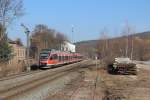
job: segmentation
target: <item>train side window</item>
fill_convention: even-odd
[[[63,56],[61,56],[61,61],[63,61]]]
[[[57,60],[58,58],[57,54],[54,54],[53,57],[54,60]]]
[[[66,56],[64,56],[64,60],[66,60]]]
[[[59,60],[60,62],[62,58],[61,57],[61,56],[58,56]]]
[[[66,56],[64,56],[64,60],[66,60]]]
[[[50,59],[51,60],[57,60],[58,58],[57,54],[55,54],[51,56]]]
[[[63,56],[61,56],[61,61],[63,61]]]
[[[60,56],[60,60],[61,62],[63,58],[61,57],[63,56]]]
[[[70,60],[72,60],[72,56],[70,56]]]
[[[62,61],[64,61],[64,56],[62,56]]]

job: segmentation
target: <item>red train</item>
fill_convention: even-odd
[[[39,60],[39,64],[40,68],[50,68],[54,66],[62,65],[67,64],[78,62],[82,60],[83,60],[83,56],[81,54],[77,53],[73,53],[61,51],[57,51],[52,49],[45,49],[40,53]]]

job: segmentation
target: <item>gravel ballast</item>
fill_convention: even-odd
[[[77,72],[71,72],[67,74],[52,81],[46,83],[36,88],[34,88],[31,90],[21,94],[20,95],[9,98],[8,99],[8,100],[12,99],[10,100],[42,100],[46,98],[47,96],[52,95],[63,89],[66,85],[67,84],[72,80],[75,78],[76,78],[81,74]]]

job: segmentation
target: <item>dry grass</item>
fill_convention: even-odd
[[[105,69],[104,71],[103,69],[99,71],[100,77],[101,75],[101,80],[103,84],[103,86],[105,90],[105,95],[104,100],[149,100],[150,98],[150,92],[149,93],[145,93],[147,90],[147,92],[150,91],[150,76],[149,78],[148,75],[149,71],[144,70],[140,70],[137,76],[131,75],[112,75],[107,73]],[[143,92],[139,92],[140,90],[141,88]]]

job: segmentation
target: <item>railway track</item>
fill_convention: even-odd
[[[35,70],[37,71],[25,72],[18,74],[16,74],[14,75],[1,78],[0,81],[3,81],[11,79],[15,79],[15,78],[24,76],[37,73],[41,72],[43,70]]]
[[[4,100],[4,99],[6,100],[16,95],[18,95],[24,92],[29,91],[31,90],[29,89],[32,89],[44,84],[45,83],[46,83],[64,75],[71,71],[77,69],[75,68],[82,67],[80,66],[86,62],[87,61],[84,61],[77,63],[61,67],[49,70],[36,72],[32,73],[25,74],[20,76],[16,76],[12,78],[4,79],[0,81],[0,99]]]
[[[96,98],[95,91],[96,93],[97,83],[97,75],[94,80],[83,80],[79,85],[72,93],[70,96],[70,100],[98,100]]]

